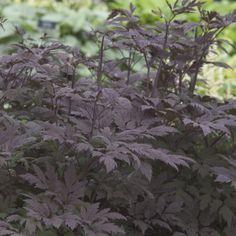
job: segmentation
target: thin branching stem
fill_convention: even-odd
[[[155,77],[152,89],[151,95],[152,97],[156,97],[158,94],[158,88],[157,88],[161,73],[163,64],[163,59],[160,58],[160,60],[157,71]],[[164,52],[166,49],[167,42],[168,38],[169,31],[170,21],[166,21],[166,25],[165,34],[163,45],[162,48]]]
[[[76,69],[74,65],[73,69],[73,73],[71,79],[72,80],[71,83],[71,88],[74,89],[76,78],[76,74],[75,73]],[[72,100],[70,97],[69,99],[68,114],[69,116],[71,114],[72,106]]]
[[[89,134],[89,139],[90,141],[93,135],[96,121],[97,117],[96,109],[97,107],[97,103],[101,94],[102,91],[100,89],[97,93],[97,94],[94,101],[92,116],[91,123],[91,128]]]
[[[130,79],[131,70],[132,66],[131,68],[132,60],[132,48],[130,47],[129,51],[128,64],[127,62],[128,66],[127,75],[127,79],[126,84],[129,85]]]
[[[100,48],[99,55],[99,61],[97,73],[97,84],[100,90],[101,85],[101,81],[103,73],[103,63],[104,49],[104,45],[105,35],[103,35]]]

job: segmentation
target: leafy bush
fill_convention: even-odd
[[[20,26],[26,29],[28,35],[25,35],[25,39],[29,37],[41,42],[42,33],[46,32],[48,37],[58,38],[62,42],[67,45],[80,47],[82,51],[89,55],[95,54],[98,50],[98,46],[92,39],[91,41],[89,32],[91,27],[100,27],[105,18],[108,14],[106,5],[99,1],[99,4],[95,4],[91,1],[57,1],[53,0],[47,1],[28,0],[22,1],[18,0],[12,1],[5,0],[0,2],[2,9],[2,15],[8,19],[4,26],[5,30],[0,34],[0,51],[5,51],[10,49],[5,47],[5,43],[14,42],[17,40],[17,35],[15,34],[14,25]],[[207,79],[208,86],[201,84],[199,91],[202,94],[213,96],[220,98],[229,98],[236,95],[235,70],[222,70],[222,68],[213,68],[209,65],[205,65],[202,76]],[[141,21],[153,24],[160,18],[157,15],[151,14],[152,9],[159,7],[166,10],[166,4],[164,0],[155,1],[151,0],[146,1],[136,0],[135,5],[137,6],[136,13],[141,17]],[[212,0],[207,0],[204,6],[206,9],[215,10],[219,9],[220,13],[226,13],[231,9],[235,8],[233,3],[229,3],[225,1],[216,2]],[[222,55],[222,52],[217,52],[222,56],[218,56],[220,60],[228,64],[235,69],[234,56],[235,55]],[[232,25],[224,31],[222,36],[230,41],[234,41],[235,25]],[[56,22],[56,27],[50,30],[38,27],[39,20],[48,21]],[[117,6],[126,7],[129,3],[125,1],[104,1],[110,6]],[[199,20],[197,14],[183,14],[181,18],[195,21]],[[226,49],[232,54],[234,51],[229,47]],[[85,70],[84,75],[88,74]]]
[[[156,12],[162,19],[152,27],[142,25],[134,14],[134,7],[130,5],[130,10],[116,9],[109,15],[110,30],[95,33],[101,41],[99,55],[88,58],[80,50],[66,46],[58,42],[49,42],[28,46],[24,44],[24,40],[14,46],[17,52],[0,57],[1,114],[0,121],[0,213],[0,235],[38,235],[119,236],[123,235],[136,236],[157,235],[174,236],[230,236],[235,235],[236,210],[235,147],[236,107],[235,100],[219,101],[211,97],[196,95],[195,90],[199,73],[204,64],[212,64],[227,67],[227,65],[217,61],[207,61],[207,55],[215,44],[221,45],[222,41],[216,37],[223,28],[236,21],[236,12],[221,16],[215,12],[207,12],[202,9],[202,4],[194,0],[168,6],[171,13],[168,17],[161,12]],[[177,20],[180,14],[198,11],[200,15],[198,23]],[[91,72],[91,76],[82,79],[80,69],[85,67]],[[117,57],[117,53],[111,54],[107,51],[120,52],[121,57]]]
[[[235,80],[236,76],[235,63],[235,50],[228,46],[227,50],[231,53],[226,55],[223,51],[216,50],[219,55],[217,55],[218,59],[230,65],[233,69],[224,70],[221,68],[212,67],[211,65],[205,65],[202,73],[202,77],[207,79],[207,85],[201,84],[199,91],[202,94],[213,96],[222,99],[236,97],[236,84]],[[154,24],[158,17],[152,14],[151,15],[151,11],[158,8],[162,9],[166,9],[167,5],[165,0],[135,0],[131,2],[133,2],[137,7],[136,11],[141,18],[141,21],[144,22]],[[204,8],[210,11],[217,11],[222,14],[225,14],[230,11],[236,8],[236,1],[223,0],[219,1],[213,0],[204,0]],[[228,40],[235,45],[236,41],[236,25],[230,25],[221,35],[221,37]],[[114,0],[108,3],[109,7],[119,7],[124,8],[128,6],[129,2],[127,1]],[[182,19],[198,21],[198,14],[183,14]],[[169,0],[170,4],[174,2],[174,0]]]
[[[154,1],[156,0],[135,0],[131,2],[133,2],[137,8],[136,11],[140,17],[141,21],[146,23],[155,22],[155,20],[159,17],[152,14],[149,14],[153,11],[152,10],[159,8],[163,10],[165,10],[167,6],[166,1],[164,0]],[[227,12],[231,11],[236,8],[236,5],[235,1],[225,0],[204,0],[206,1],[201,0],[202,3],[204,3],[204,8],[208,10],[214,11],[218,10],[217,11],[223,14],[226,14]],[[107,3],[110,8],[127,8],[129,4],[129,2],[127,1],[115,0],[110,1],[108,0]],[[234,36],[233,29],[235,29],[235,25],[231,25],[224,33],[225,34],[226,33],[228,38],[232,39],[236,36]],[[189,19],[196,20],[199,18],[191,14],[186,14],[188,15],[184,15],[181,17],[186,17]],[[174,0],[169,0],[168,2],[172,4],[176,1]]]

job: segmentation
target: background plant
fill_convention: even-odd
[[[0,37],[1,51],[7,50],[4,44],[7,43],[18,41],[17,35],[15,32],[15,26],[20,27],[25,29],[27,33],[24,38],[30,38],[34,40],[41,41],[41,36],[45,33],[51,38],[58,39],[67,45],[81,47],[83,51],[90,55],[95,53],[97,49],[97,44],[89,39],[89,33],[92,29],[92,27],[100,27],[108,15],[106,5],[101,2],[95,4],[93,1],[63,1],[59,2],[55,1],[1,1],[1,15],[7,19],[7,21],[4,25],[4,31],[2,32]],[[39,22],[40,20],[55,23],[55,28],[49,29],[40,27]]]

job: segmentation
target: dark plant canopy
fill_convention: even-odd
[[[222,51],[228,42],[217,37],[223,29],[236,20],[236,11],[222,17],[216,12],[209,12],[204,10],[201,3],[194,0],[181,2],[177,0],[174,4],[167,3],[170,12],[166,15],[160,10],[154,11],[161,18],[154,26],[142,25],[135,13],[135,7],[131,5],[130,10],[114,9],[108,18],[108,25],[104,31],[94,32],[94,36],[100,43],[100,50],[98,56],[88,57],[76,48],[71,48],[54,41],[43,41],[38,45],[28,43],[21,29],[17,29],[22,41],[13,45],[15,51],[10,55],[3,55],[0,60],[0,235],[21,236],[148,236],[236,236],[236,100],[219,101],[212,97],[196,95],[195,89],[202,66],[207,63],[227,68],[227,65],[217,61],[208,61],[207,55],[218,45]],[[182,14],[198,14],[199,22],[188,22],[180,18]],[[91,76],[84,78],[80,72],[86,68],[91,72]]]

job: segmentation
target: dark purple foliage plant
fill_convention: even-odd
[[[224,16],[204,10],[201,3],[194,0],[177,1],[173,4],[167,3],[168,13],[158,10],[153,12],[161,19],[152,26],[141,24],[135,13],[135,8],[131,3],[130,10],[114,9],[108,17],[108,26],[102,30],[94,32],[94,36],[100,46],[99,54],[89,58],[76,48],[71,48],[54,41],[43,41],[39,44],[27,43],[22,31],[18,29],[21,39],[19,43],[13,45],[14,53],[0,56],[0,235],[19,236],[214,236],[236,236],[236,100],[221,101],[208,96],[198,96],[195,91],[202,66],[208,63],[227,68],[226,64],[216,61],[209,61],[207,56],[217,45],[220,50],[225,50],[224,44],[229,43],[217,37],[227,26],[236,21],[236,11]],[[182,14],[196,14],[200,17],[196,23],[183,20]],[[91,76],[84,77],[81,72],[85,68],[91,72]]]

